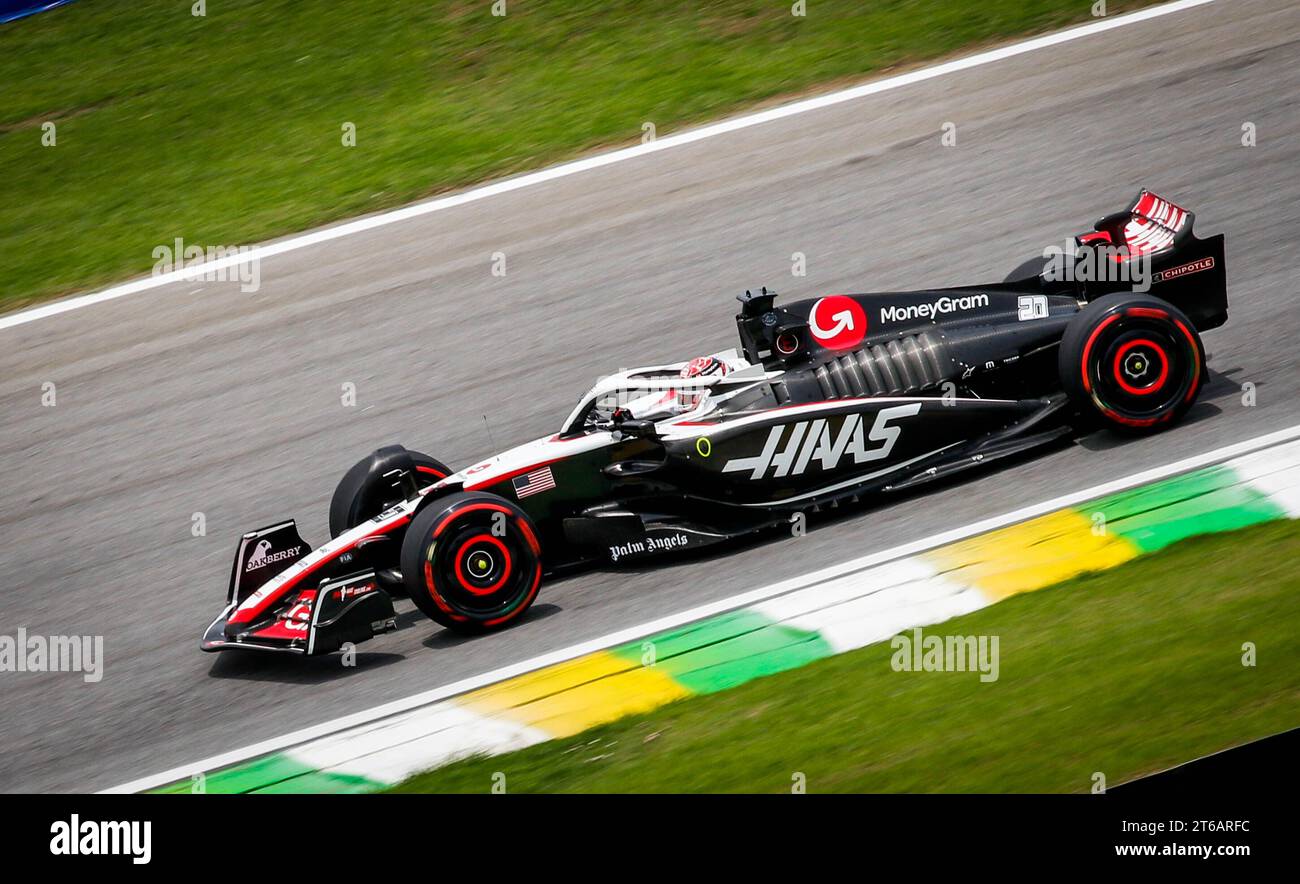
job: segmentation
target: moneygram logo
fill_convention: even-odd
[[[934,319],[939,316],[989,306],[989,297],[985,294],[975,294],[963,296],[943,296],[932,302],[902,306],[892,305],[881,308],[881,320],[895,322],[922,319]]]
[[[857,346],[865,337],[867,330],[867,318],[863,307],[854,298],[843,295],[831,295],[818,300],[813,306],[809,315],[809,328],[814,338],[824,347],[831,350],[844,350]]]

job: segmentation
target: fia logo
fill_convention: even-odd
[[[756,456],[729,460],[723,467],[722,472],[750,471],[750,480],[764,479],[770,467],[776,467],[772,476],[802,475],[811,464],[817,463],[823,471],[835,469],[846,454],[851,456],[855,465],[888,458],[901,433],[901,427],[890,425],[890,421],[914,416],[921,410],[921,402],[880,409],[869,432],[864,435],[861,414],[846,415],[838,432],[833,438],[826,418],[772,427],[761,453]],[[788,426],[791,432],[782,447],[781,442]],[[881,443],[877,447],[867,448],[867,442]]]

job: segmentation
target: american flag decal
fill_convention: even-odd
[[[547,466],[512,479],[512,483],[517,497],[522,499],[531,495],[555,488],[556,484],[550,467]]]

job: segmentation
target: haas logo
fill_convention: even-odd
[[[888,458],[902,431],[888,422],[894,419],[914,416],[921,410],[921,402],[880,409],[869,432],[865,434],[861,414],[850,414],[845,417],[837,433],[833,435],[827,419],[821,418],[812,421],[772,427],[761,453],[756,456],[729,460],[722,468],[722,472],[750,471],[750,480],[761,480],[773,466],[773,476],[802,475],[811,464],[817,463],[822,471],[834,470],[847,453],[856,465]],[[868,448],[867,441],[881,443],[878,447]],[[783,446],[782,441],[787,427],[791,430]]]
[[[844,295],[831,295],[818,300],[811,309],[808,322],[811,333],[821,346],[831,350],[843,350],[855,347],[864,339],[867,331],[867,319],[864,309],[855,299]]]

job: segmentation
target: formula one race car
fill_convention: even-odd
[[[330,505],[331,540],[312,551],[290,520],[242,536],[224,609],[202,638],[203,650],[248,648],[318,655],[396,628],[392,596],[405,594],[435,622],[464,634],[488,631],[516,621],[533,603],[543,576],[573,563],[642,561],[786,524],[803,513],[877,492],[901,489],[1043,445],[1097,425],[1140,434],[1177,423],[1195,400],[1207,374],[1199,332],[1222,325],[1227,319],[1223,236],[1196,238],[1191,213],[1144,190],[1127,210],[1105,217],[1051,259],[1037,258],[1002,283],[922,291],[833,295],[777,306],[767,289],[740,296],[739,349],[680,363],[628,370],[602,379],[582,397],[555,434],[454,471],[433,458],[395,445],[374,451],[344,474]]]

